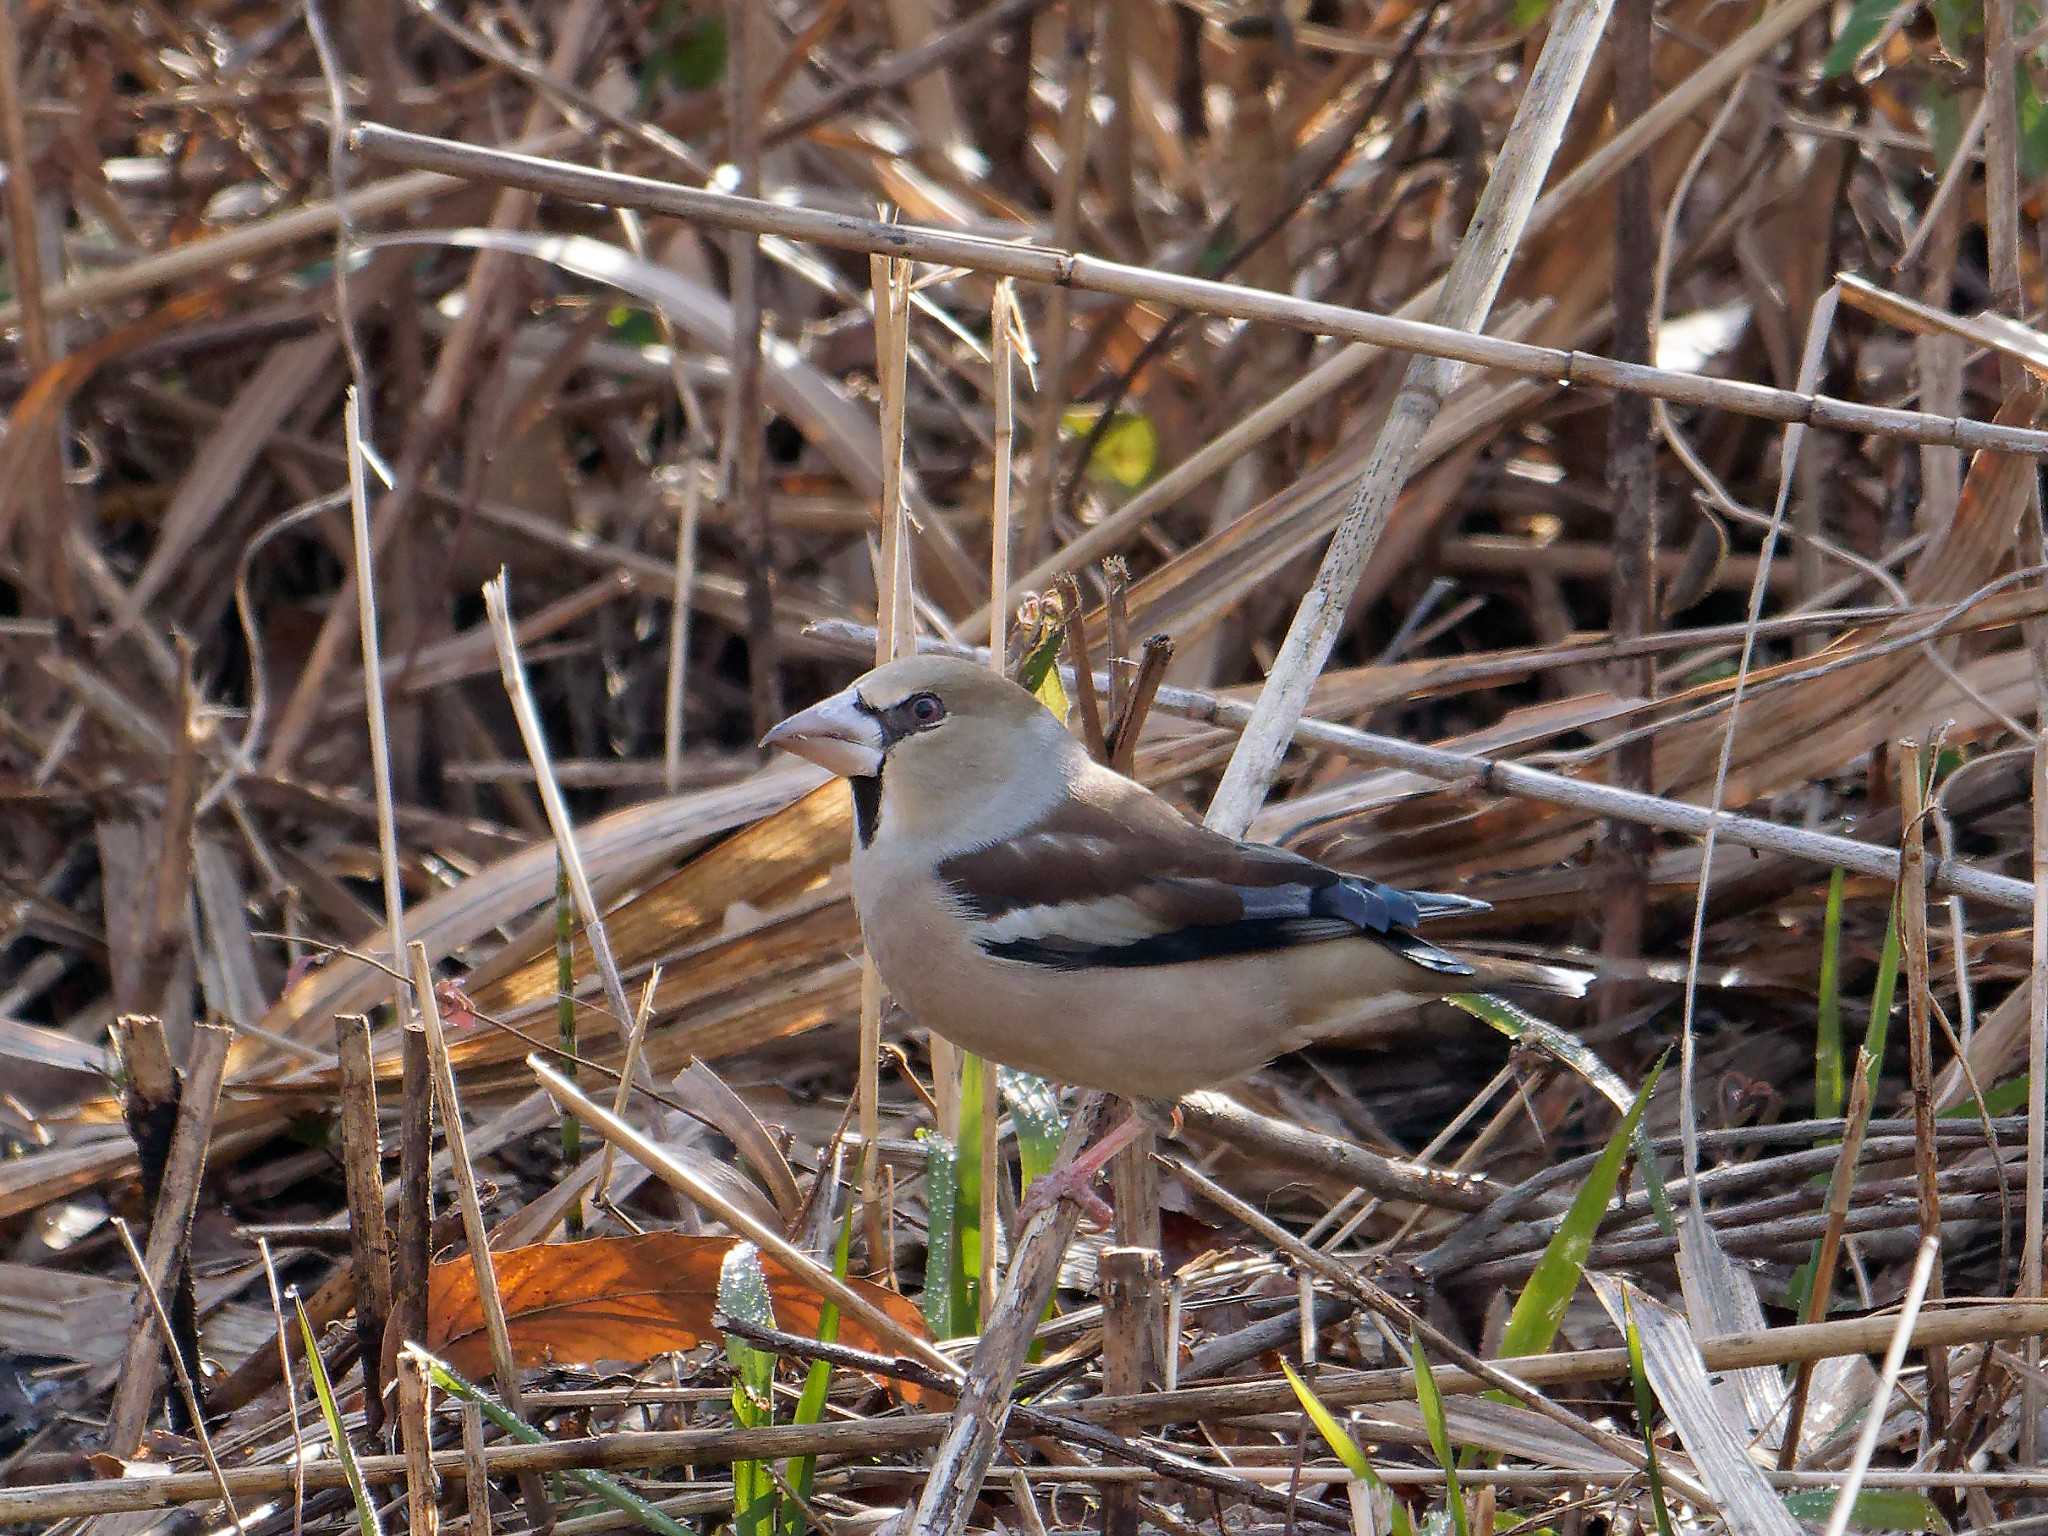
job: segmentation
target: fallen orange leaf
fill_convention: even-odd
[[[719,1339],[714,1320],[721,1264],[741,1238],[657,1232],[645,1235],[529,1245],[491,1254],[515,1360],[521,1365],[590,1366],[602,1361],[636,1362]],[[434,1264],[429,1272],[427,1347],[465,1375],[480,1376],[490,1371],[489,1348],[472,1266],[467,1256]],[[765,1252],[760,1257],[780,1330],[815,1338],[824,1299],[804,1277]],[[869,1282],[850,1280],[850,1284],[906,1327],[929,1338],[923,1316],[907,1298]],[[841,1314],[838,1341],[849,1347],[888,1355],[895,1351],[855,1319]],[[890,1383],[894,1391],[913,1404],[932,1396],[909,1384]]]

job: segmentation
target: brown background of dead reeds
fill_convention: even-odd
[[[96,1503],[81,1479],[109,1424],[120,1455],[201,1464],[190,1440],[139,1438],[158,1396],[155,1322],[112,1217],[138,1228],[160,1280],[189,1265],[222,1477],[274,1497],[297,1432],[273,1382],[275,1266],[342,1340],[342,1210],[374,1208],[377,1168],[346,1192],[334,1112],[344,1082],[379,1081],[394,1147],[402,1097],[423,1105],[429,1060],[347,1018],[385,1008],[414,964],[462,979],[457,1003],[553,1038],[559,828],[573,819],[578,904],[607,913],[602,956],[579,937],[580,1051],[667,1084],[694,1115],[658,1124],[711,1188],[685,1199],[655,1182],[621,1198],[652,1229],[748,1215],[816,1254],[818,1186],[861,1074],[859,943],[838,790],[750,745],[783,710],[839,684],[871,655],[900,506],[912,582],[893,605],[921,638],[986,644],[993,507],[1013,424],[990,361],[997,273],[1019,274],[1015,505],[1006,557],[1019,590],[1077,576],[1091,665],[1121,686],[1146,636],[1175,643],[1136,775],[1202,815],[1245,730],[1309,722],[1264,804],[1233,781],[1215,815],[1376,878],[1463,891],[1495,904],[1454,936],[1505,952],[1563,955],[1602,972],[1584,1006],[1548,1009],[1629,1086],[1684,1035],[1646,1123],[1673,1178],[1697,1132],[1706,1223],[1686,1284],[1639,1188],[1609,1217],[1592,1265],[1626,1273],[1709,1346],[1715,1370],[1828,1355],[1779,1486],[1827,1483],[1855,1457],[1844,1415],[1872,1391],[1921,1237],[1942,1238],[1905,1392],[1891,1400],[1871,1484],[1927,1490],[1955,1527],[2010,1530],[2040,1515],[2041,1130],[1967,1107],[2034,1064],[2039,1109],[2048,936],[2038,787],[2046,635],[2035,463],[2048,293],[2027,134],[2039,19],[2003,0],[1947,35],[1912,3],[1211,6],[1165,0],[0,5],[9,351],[0,371],[0,1521],[150,1529],[141,1515],[212,1496],[215,1478]],[[1247,1493],[1303,1433],[1271,1353],[1300,1353],[1299,1298],[1314,1281],[1325,1365],[1400,1366],[1360,1297],[1297,1251],[1355,1217],[1334,1250],[1482,1357],[1615,1113],[1582,1073],[1443,1007],[1392,1044],[1332,1044],[1191,1111],[1184,1149],[1256,1213],[1165,1174],[1167,1266],[1221,1250],[1176,1280],[1180,1382],[1167,1408],[1078,1409],[1154,1443],[1140,1492],[1051,1430],[1029,1486],[1065,1480],[1103,1494],[1087,1520],[1168,1530],[1293,1519]],[[1786,1326],[1795,1269],[1832,1223],[1813,1107],[1820,949],[1828,876],[1845,866],[1840,998],[1860,1038],[1896,885],[1905,973],[1854,1201],[1833,1214],[1853,1262],[1834,1347]],[[530,1039],[454,1019],[454,1082],[496,1247],[553,1231],[578,1196],[527,1064]],[[1591,1444],[1528,1407],[1461,1407],[1479,1510],[1610,1524],[1648,1506]],[[843,1381],[819,1513],[854,1526],[916,1498],[918,1453],[945,1426]],[[729,1423],[722,1362],[692,1355],[658,1411],[533,1375],[528,1411],[600,1437],[587,1462],[660,1464],[649,1445],[604,1437]],[[908,1073],[955,1092],[922,1037],[882,1076],[874,1129],[896,1192],[859,1261],[913,1293],[922,1280],[921,1156]],[[1383,497],[1355,570],[1338,574],[1331,664],[1315,675],[1286,638],[1355,490]],[[1130,1316],[1089,1312],[1099,1243],[1069,1255],[1073,1397],[1127,1388]],[[1422,1506],[1440,1498],[1405,1374],[1343,1378],[1334,1402],[1381,1402],[1374,1457]],[[364,124],[796,207],[578,190]],[[1613,1360],[1526,1380],[1636,1446],[1634,1402]],[[130,1112],[152,1072],[185,1071],[187,1157]],[[1673,1488],[1735,1519],[1740,1475],[1688,1437]],[[954,1513],[1035,1528],[1013,1440],[986,1501]],[[483,585],[500,571],[531,710],[523,723]],[[1439,410],[1400,390],[1410,348],[1484,365],[1433,374]],[[1564,1323],[1584,1362],[1620,1338],[1587,1291]],[[539,1459],[505,1461],[496,1518],[534,1514]],[[1491,254],[1460,242],[1483,200],[1521,188]],[[1198,1496],[1158,1468],[1173,1452],[1231,1473]],[[304,1518],[337,1531],[350,1516],[330,1477]],[[1849,70],[1824,67],[1845,26],[1869,36]],[[1529,95],[1540,56],[1565,72],[1548,105]],[[406,1118],[408,1172],[425,1156],[424,1109]],[[738,1437],[665,1450],[728,1462]]]

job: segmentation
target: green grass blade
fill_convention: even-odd
[[[1668,1509],[1654,1435],[1655,1403],[1644,1362],[1641,1340],[1624,1292],[1625,1334],[1632,1383],[1638,1415],[1641,1438],[1645,1449],[1647,1490],[1651,1503],[1658,1536],[1676,1536]]]
[[[1510,1357],[1540,1354],[1550,1348],[1577,1288],[1598,1228],[1616,1192],[1622,1168],[1662,1069],[1660,1060],[1611,1136],[1552,1236],[1509,1316],[1500,1347],[1501,1355]]]
[[[1907,1490],[1863,1490],[1852,1505],[1848,1524],[1860,1530],[1909,1532],[1928,1531],[1950,1536],[1952,1527],[1932,1501],[1924,1495]],[[1789,1513],[1801,1520],[1823,1525],[1831,1516],[1840,1489],[1816,1488],[1787,1493],[1783,1501]]]
[[[1413,1536],[1412,1522],[1405,1505],[1395,1498],[1392,1490],[1376,1472],[1355,1440],[1286,1361],[1282,1360],[1281,1367],[1304,1412],[1341,1463],[1375,1495],[1382,1496],[1391,1507],[1390,1528],[1394,1536]]]
[[[949,1339],[971,1330],[956,1311],[953,1278],[956,1272],[957,1158],[954,1147],[945,1137],[921,1132],[926,1148],[928,1228],[928,1249],[922,1309],[936,1339]]]
[[[1871,1007],[1864,1045],[1870,1054],[1869,1080],[1874,1099],[1882,1067],[1891,1011],[1902,958],[1897,899],[1895,895],[1889,915],[1876,979],[1873,988]]]
[[[476,1404],[484,1416],[513,1438],[525,1444],[546,1444],[549,1438],[414,1343],[405,1347],[417,1359],[435,1386],[448,1395]],[[589,1469],[569,1469],[560,1475],[600,1501],[633,1517],[640,1525],[663,1536],[699,1536],[667,1514],[604,1473]]]
[[[773,1424],[773,1373],[775,1356],[728,1332],[724,1347],[734,1374],[732,1397],[735,1427],[745,1429]],[[721,1267],[717,1307],[728,1316],[762,1327],[775,1327],[771,1300],[757,1250],[749,1243],[740,1243],[727,1253]],[[779,1494],[765,1461],[750,1460],[733,1462],[733,1536],[764,1536],[777,1527]]]
[[[294,1294],[293,1303],[296,1310],[306,1358],[324,1423],[343,1468],[343,1475],[356,1511],[360,1536],[382,1536],[374,1504],[368,1495],[318,1348],[314,1333],[302,1301]]]
[[[1844,870],[1833,870],[1828,884],[1819,968],[1817,1029],[1815,1052],[1815,1118],[1835,1118],[1841,1114],[1844,1101],[1844,1075],[1840,1007],[1840,946],[1843,912]]]
[[[814,1482],[816,1455],[805,1455],[786,1464],[785,1476],[796,1497],[786,1506],[781,1527],[786,1536],[801,1536],[807,1523],[804,1508],[808,1505]],[[830,1387],[831,1368],[827,1361],[812,1361],[792,1421],[802,1426],[821,1422]],[[849,1271],[854,1202],[848,1199],[834,1253],[832,1269],[836,1277],[844,1281]],[[817,1337],[823,1344],[836,1342],[841,1318],[836,1304],[828,1300],[821,1304]]]
[[[1411,1353],[1419,1406],[1432,1449],[1446,1475],[1446,1504],[1456,1536],[1470,1536],[1467,1513],[1463,1499],[1456,1458],[1453,1454],[1444,1401],[1436,1383],[1418,1331],[1411,1330]]]
[[[980,1295],[984,1271],[981,1223],[982,1181],[982,1108],[984,1076],[991,1067],[978,1056],[963,1051],[954,1142],[956,1152],[954,1265],[951,1278],[953,1315],[964,1322],[981,1318]]]
[[[998,1080],[1001,1097],[1008,1106],[1018,1145],[1022,1184],[1027,1190],[1033,1180],[1053,1168],[1066,1128],[1066,1116],[1061,1112],[1057,1093],[1044,1078],[1007,1068],[998,1068]]]
[[[1627,1085],[1584,1041],[1497,996],[1473,993],[1448,996],[1445,1001],[1477,1017],[1513,1041],[1531,1043],[1578,1074],[1625,1114],[1635,1099]],[[1666,1236],[1676,1237],[1677,1225],[1658,1161],[1645,1133],[1639,1125],[1634,1135],[1638,1163],[1657,1223]]]

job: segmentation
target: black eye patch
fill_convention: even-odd
[[[857,696],[857,707],[877,721],[882,728],[884,752],[902,738],[935,727],[946,718],[944,702],[933,692],[921,692],[912,695],[887,708],[878,708]]]

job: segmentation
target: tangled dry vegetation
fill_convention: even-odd
[[[2041,17],[2006,0],[1390,0],[1236,5],[1174,0],[571,0],[562,6],[205,2],[0,6],[9,403],[0,490],[0,1527],[112,1532],[598,1529],[1160,1531],[2043,1529],[2042,1089],[2048,919],[2036,906],[2048,651],[2034,457],[2042,450]],[[1189,1101],[1177,1135],[1118,1166],[1114,1233],[1055,1209],[1014,1230],[1019,1184],[1099,1113],[932,1042],[863,983],[840,787],[751,746],[762,726],[895,646],[995,639],[1120,760],[1198,816],[1390,880],[1485,897],[1459,941],[1598,969],[1594,998],[1531,1017],[1468,998]]]

